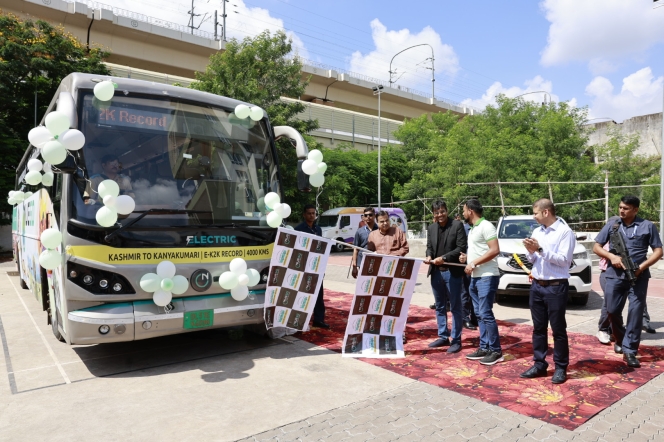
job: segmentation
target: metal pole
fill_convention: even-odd
[[[223,0],[222,2],[223,6],[222,23],[222,38],[225,43],[226,41],[226,16],[227,18],[226,9],[226,4],[228,0]]]
[[[218,14],[217,10],[215,10],[214,15],[214,37],[215,41],[217,41],[218,33]]]
[[[353,149],[355,146],[355,117],[353,113],[352,118],[352,143]]]
[[[37,125],[37,121],[38,109],[37,104],[38,106],[37,98],[38,100],[37,89],[37,85],[35,85],[35,93],[34,112],[34,127],[38,126]]]
[[[553,204],[554,202],[552,194],[552,189],[550,181],[549,181],[548,185],[549,189],[549,192],[550,200]]]
[[[605,170],[605,188],[604,186],[605,192],[605,222],[608,223],[609,215],[609,183],[608,178],[609,172]]]
[[[380,108],[381,98],[381,94],[379,91],[378,96],[378,206],[379,212],[381,207],[381,120],[380,115],[381,113]]]
[[[503,195],[502,190],[500,183],[500,181],[498,181],[498,186],[501,203],[501,207],[502,215],[505,216],[505,208]]]
[[[435,104],[435,71],[434,58],[434,54],[433,47],[431,47],[432,51],[432,55],[431,59],[432,65],[432,104],[436,105]]]
[[[660,221],[659,228],[660,238],[664,240],[664,87],[663,89],[663,97],[662,120],[662,145],[660,151],[661,162],[660,171]]]

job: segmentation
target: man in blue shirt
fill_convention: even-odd
[[[595,254],[608,260],[610,264],[605,271],[605,294],[607,312],[615,340],[614,349],[615,353],[623,353],[623,358],[629,367],[638,368],[640,364],[636,356],[640,342],[647,289],[650,276],[649,268],[662,257],[662,243],[657,229],[652,222],[637,217],[640,201],[636,196],[623,196],[619,205],[620,222],[608,223],[598,234],[593,250]],[[616,254],[612,244],[608,251],[602,248],[610,239],[610,235],[614,229],[623,236],[630,258],[638,267],[635,273],[637,278],[633,287],[625,276],[624,268],[621,257]],[[622,313],[627,299],[629,299],[629,305],[626,326],[623,322]],[[653,253],[647,258],[648,247],[652,247]]]
[[[365,225],[359,228],[356,232],[354,239],[353,245],[366,249],[369,235],[372,231],[378,229],[378,227],[375,221],[375,210],[371,207],[365,208],[362,216],[365,223]],[[353,278],[357,278],[360,263],[364,252],[354,249],[351,265],[352,267],[352,274]]]
[[[316,224],[317,214],[315,205],[308,204],[304,206],[303,215],[304,221],[296,226],[294,230],[322,237],[322,230],[320,226]],[[327,329],[331,328],[328,324],[324,322],[325,312],[325,308],[323,296],[323,285],[321,285],[313,312],[313,326]]]

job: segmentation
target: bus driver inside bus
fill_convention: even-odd
[[[117,156],[113,155],[106,155],[101,159],[101,164],[103,172],[98,174],[91,176],[86,189],[86,204],[93,204],[97,201],[101,203],[101,200],[97,194],[97,190],[100,183],[105,180],[110,179],[116,182],[120,189],[120,195],[128,195],[134,198],[135,196],[132,189],[130,177],[119,173],[122,168]],[[93,194],[97,197],[89,197]]]

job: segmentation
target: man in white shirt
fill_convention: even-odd
[[[558,220],[555,213],[555,207],[549,199],[540,199],[533,204],[533,217],[541,226],[534,230],[531,238],[526,238],[523,243],[527,250],[527,258],[533,265],[531,272],[532,282],[530,293],[530,306],[533,323],[533,335],[534,365],[522,374],[521,378],[535,378],[547,375],[546,355],[548,350],[548,322],[551,326],[554,343],[553,359],[555,367],[552,383],[557,384],[564,383],[567,378],[566,371],[569,364],[569,349],[565,318],[570,276],[569,269],[572,262],[576,238],[573,232],[562,220]]]
[[[463,206],[463,216],[471,226],[467,239],[468,249],[467,255],[461,254],[459,261],[463,263],[468,263],[464,272],[471,277],[469,290],[478,320],[480,335],[480,347],[475,351],[467,355],[466,359],[477,360],[484,365],[493,365],[504,360],[500,343],[497,324],[492,309],[500,277],[499,269],[496,258],[499,253],[499,247],[496,230],[492,223],[482,218],[483,208],[478,199],[469,199]]]

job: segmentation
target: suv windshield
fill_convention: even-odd
[[[167,97],[143,96],[137,95],[115,96],[111,103],[99,103],[89,91],[82,92],[79,102],[80,128],[87,139],[82,152],[85,174],[80,169],[74,177],[77,184],[71,188],[76,220],[96,225],[95,214],[103,204],[97,193],[98,184],[105,179],[113,179],[119,184],[120,193],[132,196],[137,204],[131,218],[149,209],[169,209],[191,211],[161,216],[149,216],[139,221],[140,225],[194,226],[231,223],[259,225],[262,216],[260,200],[268,191],[280,192],[270,136],[265,119],[255,122],[248,118],[239,120],[231,110],[212,105],[180,101]]]
[[[523,220],[505,220],[501,223],[500,230],[498,233],[498,238],[509,238],[522,239],[530,237],[532,235],[532,231],[540,225],[533,219],[525,219]]]
[[[330,227],[336,227],[337,223],[338,217],[337,215],[323,215],[325,216],[320,216],[318,220],[318,224],[321,228]]]

